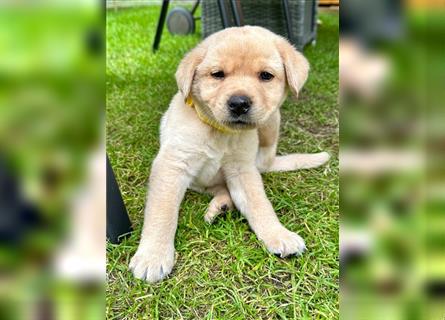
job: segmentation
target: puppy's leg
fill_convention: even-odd
[[[165,152],[159,154],[153,163],[150,178],[144,224],[140,243],[136,253],[131,260],[130,267],[135,277],[151,282],[155,282],[160,280],[167,276],[172,270],[174,263],[174,239],[177,226],[178,214],[179,206],[191,179],[184,167],[183,162],[174,160],[169,156],[165,156]]]
[[[327,152],[323,152],[311,154],[292,154],[281,156],[276,156],[277,144],[279,135],[280,117],[279,110],[276,113],[272,115],[265,125],[258,129],[259,141],[259,148],[256,159],[256,165],[260,172],[294,171],[300,169],[305,169],[317,167],[327,162],[330,157]]]
[[[225,164],[224,169],[228,188],[233,201],[236,206],[247,219],[250,226],[256,234],[259,239],[263,242],[269,251],[282,257],[294,254],[301,254],[305,249],[304,240],[297,234],[286,229],[279,221],[275,213],[269,200],[267,198],[263,186],[260,173],[253,163],[243,163],[240,161]]]
[[[268,120],[263,126],[258,129],[259,147],[256,158],[256,165],[260,172],[266,172],[273,164],[275,159],[279,135],[280,117],[279,109],[268,119]]]
[[[229,210],[233,209],[233,203],[229,192],[225,184],[221,184],[208,189],[209,192],[214,195],[214,196],[209,205],[204,218],[207,223],[212,223],[215,218],[220,214]]]
[[[209,205],[205,214],[204,219],[208,224],[212,223],[215,218],[220,214],[229,210],[233,209],[234,206],[225,182],[224,176],[222,170],[219,170],[215,176],[209,182],[210,187],[205,188],[205,192],[212,194],[214,196]]]

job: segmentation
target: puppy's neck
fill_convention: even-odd
[[[186,105],[192,108],[194,108],[198,117],[202,122],[211,127],[222,133],[227,134],[233,134],[238,133],[241,131],[234,129],[230,128],[221,124],[207,115],[207,112],[204,111],[199,104],[196,104],[193,100],[193,99],[190,94],[185,101]]]

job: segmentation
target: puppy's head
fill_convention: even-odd
[[[195,104],[213,120],[226,126],[236,129],[251,129],[263,124],[270,116],[284,101],[288,87],[293,94],[297,95],[307,78],[309,67],[307,59],[283,38],[261,27],[246,26],[226,29],[210,36],[189,53],[185,57],[181,62],[176,73],[178,86],[185,100],[191,95]]]

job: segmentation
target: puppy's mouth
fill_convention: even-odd
[[[236,130],[243,130],[254,129],[257,127],[257,123],[250,120],[250,117],[246,115],[242,115],[238,117],[228,116],[224,119],[218,119],[213,113],[208,105],[204,103],[200,104],[195,102],[195,107],[198,112],[205,118],[218,123],[223,126]]]
[[[238,129],[252,129],[256,127],[256,123],[243,119],[230,119],[227,121],[225,121],[225,124],[233,128]]]

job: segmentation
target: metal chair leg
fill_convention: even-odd
[[[106,162],[106,231],[107,238],[111,243],[116,244],[120,242],[119,237],[126,233],[132,231],[131,223],[129,218],[116,180],[107,155]]]
[[[223,28],[225,28],[229,27],[229,23],[227,11],[225,5],[225,1],[223,0],[218,0],[218,5],[220,13],[223,26]]]
[[[165,23],[166,16],[168,9],[170,0],[163,0],[163,1],[159,18],[155,37],[153,45],[153,52],[155,52],[159,49],[159,45],[160,43],[164,25]]]
[[[194,15],[196,11],[199,6],[200,2],[200,0],[197,0],[194,4],[191,11],[192,16],[194,16]]]
[[[240,17],[238,10],[238,7],[237,0],[231,0],[230,4],[231,4],[232,13],[235,21],[236,26],[241,26],[241,22]]]
[[[289,8],[289,4],[288,0],[282,0],[283,10],[284,10],[284,14],[286,25],[286,29],[288,36],[288,40],[292,42],[293,38],[291,26],[291,18]]]

